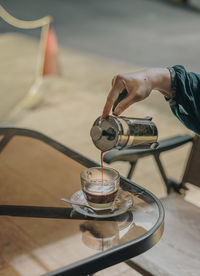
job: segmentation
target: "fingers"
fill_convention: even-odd
[[[109,114],[114,103],[117,99],[119,94],[120,94],[121,91],[119,90],[117,90],[113,87],[110,92],[107,98],[107,100],[103,110],[102,118],[106,118]]]
[[[136,92],[137,91],[132,91],[132,93],[131,93],[117,105],[116,109],[115,107],[114,115],[118,116],[119,115],[131,105],[136,102],[140,101],[141,99],[140,93]]]
[[[113,114],[117,116],[119,115],[126,109],[134,102],[131,95],[127,97],[119,103],[115,109]]]
[[[119,115],[132,104],[139,101],[143,100],[150,95],[152,88],[153,83],[152,82],[152,78],[148,73],[147,75],[147,70],[142,70],[137,72],[131,73],[121,74],[114,77],[112,82],[113,86],[107,98],[106,104],[105,104],[102,116],[102,118],[106,118],[109,114],[113,106],[113,104],[115,109],[114,112],[115,115]],[[129,94],[125,96],[125,98],[119,96],[122,92],[125,89],[128,93]],[[116,103],[119,102],[117,106],[115,108]],[[116,102],[117,98],[119,100]]]
[[[113,79],[113,86],[107,98],[107,100],[103,110],[102,117],[102,118],[106,118],[109,114],[114,103],[117,99],[119,95],[124,89],[125,87],[121,77],[117,76]]]

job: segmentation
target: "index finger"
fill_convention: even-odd
[[[113,86],[108,95],[106,103],[103,110],[102,117],[102,118],[106,118],[109,114],[114,103],[117,99],[120,93],[124,90],[124,85],[122,81],[121,84],[119,84],[115,82]]]

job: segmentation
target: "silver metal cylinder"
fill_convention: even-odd
[[[97,148],[103,151],[107,151],[115,148],[119,149],[126,148],[141,148],[145,149],[150,147],[153,144],[157,142],[158,136],[158,131],[156,125],[152,121],[152,117],[140,118],[134,118],[109,116],[105,120],[100,117],[96,119],[90,132],[91,137],[94,144]]]

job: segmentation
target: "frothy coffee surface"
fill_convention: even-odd
[[[83,190],[87,200],[91,202],[98,203],[106,203],[114,201],[115,198],[117,193],[117,190],[115,190],[114,185],[113,183],[105,180],[104,180],[102,184],[102,180],[93,180],[95,181],[91,181],[90,184],[86,185],[88,186],[83,188],[85,189]]]
[[[112,182],[104,180],[102,184],[102,180],[100,179],[101,180],[96,180],[90,181],[85,188],[85,189],[87,192],[91,192],[91,193],[99,195],[100,194],[106,194],[112,192],[114,188],[114,184]]]

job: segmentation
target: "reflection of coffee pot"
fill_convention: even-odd
[[[150,148],[151,145],[157,145],[158,131],[156,125],[152,121],[152,117],[140,118],[129,118],[120,116],[120,117],[113,116],[109,116],[105,119],[100,118],[102,117],[97,118],[93,125],[90,132],[91,137],[95,146],[102,151],[106,151],[110,150],[114,148],[120,149],[125,148],[139,148],[143,149]]]

